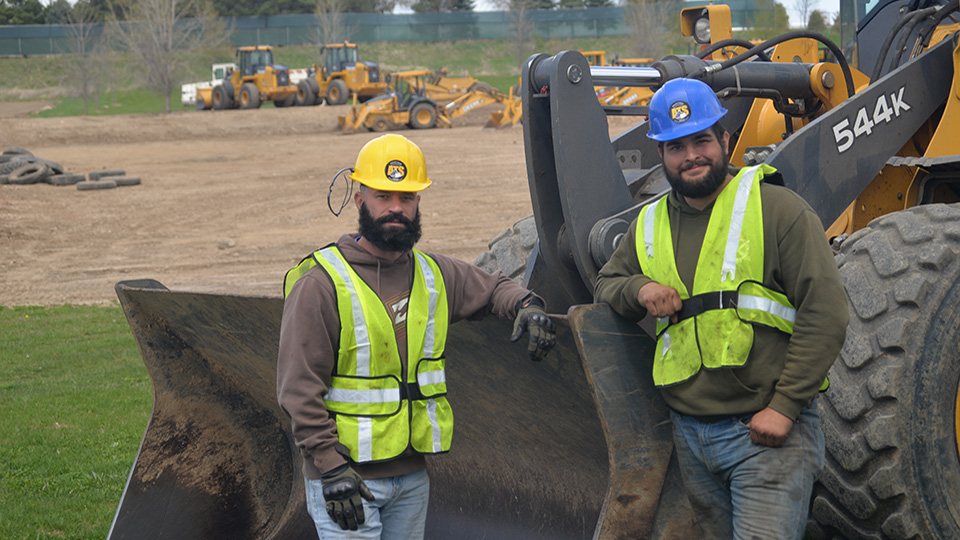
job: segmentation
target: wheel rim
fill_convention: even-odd
[[[339,90],[336,86],[332,86],[329,93],[330,95],[331,101],[337,103],[340,101],[340,94]]]
[[[416,118],[419,124],[425,126],[429,124],[432,116],[429,110],[425,109],[421,109],[417,114]]]

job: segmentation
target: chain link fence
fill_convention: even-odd
[[[574,10],[532,10],[522,14],[514,12],[478,12],[411,14],[343,14],[343,34],[352,42],[451,42],[469,40],[501,40],[514,38],[518,23],[531,29],[530,35],[543,39],[566,38],[588,38],[625,35],[630,32],[624,22],[624,10],[620,7]],[[324,42],[319,22],[315,15],[279,15],[273,16],[227,18],[232,43],[236,46],[259,45],[285,46]],[[0,26],[0,56],[18,56],[71,53],[76,33],[69,25],[25,25],[21,26]],[[88,49],[104,38],[105,24],[97,23],[90,27]]]

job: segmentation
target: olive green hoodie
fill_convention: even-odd
[[[745,366],[739,368],[703,369],[689,381],[660,389],[668,405],[677,412],[709,421],[718,417],[754,413],[768,406],[792,419],[815,398],[828,370],[837,356],[844,341],[848,316],[845,292],[819,217],[801,197],[784,187],[763,182],[761,188],[764,235],[764,286],[785,294],[798,311],[792,336],[766,327],[755,326],[754,343]],[[637,254],[634,222],[611,258],[600,271],[596,286],[596,301],[608,303],[618,314],[637,321],[647,315],[637,298],[639,288],[653,280],[642,274]],[[701,248],[713,204],[700,211],[690,206],[674,192],[670,192],[667,201],[677,267],[681,280],[691,290]]]

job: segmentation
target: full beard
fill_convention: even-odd
[[[696,163],[684,169],[679,170],[675,173],[664,167],[664,172],[669,183],[677,193],[687,198],[700,199],[711,195],[723,184],[728,173],[729,159],[725,154],[722,159],[712,163],[706,176],[699,180],[693,181],[684,180],[682,173],[686,170],[703,163]]]
[[[359,214],[359,233],[378,249],[389,252],[400,252],[412,249],[422,235],[419,209],[412,221],[400,213],[392,213],[374,220],[365,204],[361,204]],[[388,222],[399,222],[403,227],[392,226],[388,227],[384,226]]]

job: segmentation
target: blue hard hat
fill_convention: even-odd
[[[649,103],[649,130],[646,136],[657,141],[668,141],[678,139],[710,128],[728,112],[720,103],[714,91],[706,84],[699,80],[681,78],[668,81],[653,95]]]

